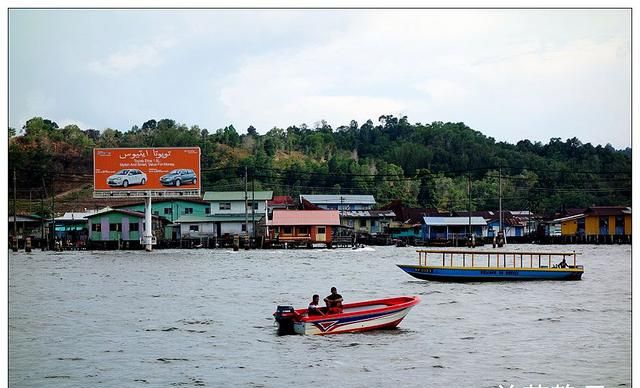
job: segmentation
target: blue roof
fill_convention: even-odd
[[[423,217],[425,225],[434,226],[460,226],[469,225],[469,217]],[[479,226],[483,226],[487,225],[486,221],[481,217],[471,217],[471,225]]]

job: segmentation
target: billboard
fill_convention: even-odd
[[[94,148],[94,197],[148,196],[200,196],[200,147],[168,147],[164,148]]]

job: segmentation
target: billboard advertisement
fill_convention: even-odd
[[[150,193],[155,196],[169,195],[174,194],[200,196],[200,147],[168,147],[166,148],[94,148],[94,196],[114,195],[122,192],[131,193]]]

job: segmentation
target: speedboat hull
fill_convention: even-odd
[[[343,307],[343,312],[339,314],[333,314],[308,316],[306,309],[295,310],[290,316],[294,334],[313,335],[320,335],[361,332],[379,329],[388,329],[396,327],[404,318],[413,306],[419,303],[420,299],[418,296],[406,296],[346,304]],[[278,320],[279,325],[287,324]]]

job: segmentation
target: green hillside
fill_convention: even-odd
[[[91,198],[92,170],[92,148],[97,147],[142,147],[199,146],[202,151],[202,190],[244,190],[244,172],[247,168],[250,183],[257,189],[269,188],[277,195],[297,195],[301,193],[349,194],[372,193],[380,205],[399,198],[408,204],[433,207],[443,210],[462,210],[468,207],[470,185],[473,210],[497,209],[499,177],[502,176],[503,206],[508,209],[529,209],[540,212],[595,205],[631,205],[631,149],[617,150],[610,146],[584,144],[576,137],[569,139],[551,138],[547,144],[522,140],[515,144],[499,142],[461,123],[410,123],[406,117],[380,116],[377,124],[370,120],[362,124],[353,121],[347,126],[333,128],[323,121],[311,128],[305,125],[271,129],[262,136],[251,126],[241,134],[231,125],[214,131],[177,123],[171,119],[150,120],[127,131],[107,128],[101,132],[72,125],[61,128],[53,121],[38,117],[28,120],[20,131],[9,128],[9,198],[13,198],[13,172],[15,168],[19,210],[44,213],[51,210],[51,202],[57,201],[56,210],[96,205]]]

